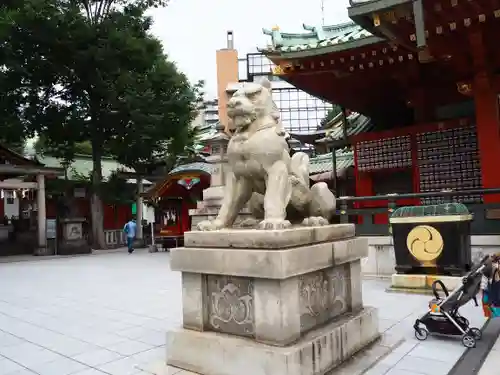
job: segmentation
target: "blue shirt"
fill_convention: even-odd
[[[134,221],[130,221],[124,225],[124,231],[127,235],[127,237],[132,238],[136,236],[136,230],[137,226],[135,222]]]

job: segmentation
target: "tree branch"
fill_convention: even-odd
[[[82,4],[85,10],[87,17],[90,20],[88,21],[92,21],[92,11],[91,7],[90,0],[82,0]]]

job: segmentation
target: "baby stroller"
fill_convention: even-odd
[[[476,341],[480,340],[482,336],[482,332],[478,328],[470,327],[468,320],[459,314],[458,310],[472,299],[478,307],[477,297],[476,297],[480,289],[481,280],[484,272],[492,264],[490,259],[487,255],[479,264],[475,265],[467,275],[463,278],[461,287],[456,288],[451,294],[447,289],[441,280],[437,280],[432,284],[432,288],[435,299],[431,300],[429,304],[429,311],[421,318],[416,320],[414,325],[415,337],[421,341],[426,340],[429,334],[435,334],[455,336],[461,336],[463,345],[468,348],[472,348],[476,346]],[[438,284],[444,292],[444,298],[440,297],[437,288]]]

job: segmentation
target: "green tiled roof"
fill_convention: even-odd
[[[382,39],[372,35],[372,34],[353,22],[330,26],[314,27],[303,24],[303,28],[309,32],[301,33],[282,33],[277,27],[271,30],[263,29],[264,34],[271,36],[273,45],[261,52],[296,52],[328,47],[337,46],[339,50],[346,49],[351,47],[349,42],[361,41],[372,42],[376,42]]]
[[[73,179],[79,175],[89,176],[93,168],[93,165],[91,157],[83,156],[77,156],[74,161],[70,166],[68,170],[68,179]],[[113,172],[117,171],[134,172],[133,169],[125,167],[114,160],[109,158],[103,158],[102,163],[102,174],[104,179],[107,179]],[[47,167],[63,167],[62,160],[51,156],[41,156],[37,155],[38,160]]]
[[[320,174],[326,172],[331,172],[333,167],[332,154],[331,152],[310,159],[310,175]],[[354,156],[352,151],[348,150],[336,150],[336,166],[337,174],[341,174],[345,170],[350,167],[354,165]]]
[[[179,166],[173,169],[169,172],[169,176],[180,172],[197,171],[201,171],[205,172],[209,174],[213,171],[214,166],[212,164],[203,162],[193,162],[195,163],[190,163],[182,165]]]
[[[321,155],[310,159],[310,166],[309,164],[310,175],[318,174],[332,170],[332,153]],[[210,174],[214,168],[212,164],[201,162],[196,162],[178,166],[168,174],[171,175],[181,172],[198,171],[202,171]],[[336,153],[337,158],[336,161],[337,171],[340,173],[347,168],[354,165],[354,159],[352,151],[337,150]]]
[[[348,124],[347,131],[347,135],[350,136],[356,135],[365,132],[369,131],[373,126],[371,119],[365,116],[358,113],[351,113],[347,118]],[[327,142],[330,140],[338,140],[344,138],[343,131],[343,121],[341,117],[337,122],[333,123],[330,128],[325,130],[325,137],[317,142]]]
[[[340,140],[344,138],[343,119],[342,113],[336,116],[323,128],[311,133],[290,133],[291,137],[303,143],[309,143],[309,144],[330,142],[333,140]],[[370,130],[374,126],[369,117],[353,112],[347,116],[347,136],[350,137]]]

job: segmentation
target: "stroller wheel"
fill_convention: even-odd
[[[480,329],[476,328],[470,328],[469,331],[473,336],[476,339],[474,340],[480,341],[482,337],[482,331]]]
[[[415,328],[415,336],[417,340],[422,341],[426,340],[428,337],[429,333],[427,329],[423,328]]]
[[[462,342],[465,347],[470,348],[474,348],[476,345],[476,339],[471,335],[467,334],[462,337]]]

